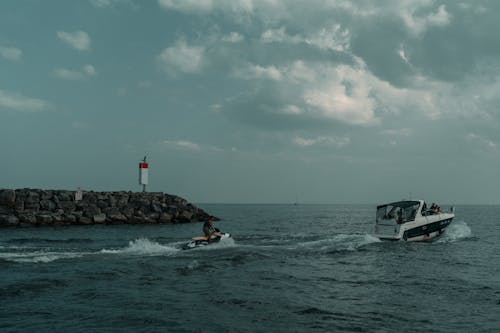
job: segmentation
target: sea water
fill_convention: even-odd
[[[359,332],[500,332],[500,206],[456,206],[456,218],[441,238],[430,243],[382,242],[372,236],[375,213],[374,205],[202,205],[205,210],[224,219],[215,226],[234,235],[233,239],[203,248],[183,251],[180,247],[192,237],[200,235],[202,224],[85,226],[24,228],[5,228],[0,230],[0,332]]]

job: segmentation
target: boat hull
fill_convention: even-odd
[[[424,222],[412,222],[403,224],[394,228],[394,234],[375,234],[376,237],[382,240],[395,241],[406,241],[410,242],[415,241],[430,241],[442,235],[447,227],[450,225],[454,217],[454,214],[442,214],[435,217],[434,221],[427,220]]]

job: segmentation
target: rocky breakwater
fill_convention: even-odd
[[[219,219],[194,206],[181,197],[157,192],[153,193],[135,192],[104,192],[55,190],[23,189],[0,189],[0,226],[74,225],[101,224],[115,224],[119,223],[136,224],[182,223],[213,220]]]

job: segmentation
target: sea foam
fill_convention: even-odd
[[[150,240],[146,238],[140,238],[129,242],[128,246],[120,249],[104,249],[100,251],[100,253],[113,254],[121,254],[144,255],[158,255],[165,254],[170,255],[180,251],[178,248],[172,246],[162,245],[156,242]]]
[[[443,236],[437,241],[440,242],[455,242],[464,239],[470,238],[472,234],[471,228],[463,221],[459,221],[457,222],[451,223],[449,227],[446,230]]]

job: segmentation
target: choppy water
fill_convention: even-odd
[[[91,226],[0,230],[0,331],[5,332],[244,332],[333,332],[340,331],[401,332],[496,332],[500,331],[500,283],[499,206],[457,206],[456,219],[442,238],[432,243],[401,243],[381,242],[371,236],[375,206],[305,205],[204,205],[209,212],[225,219],[216,226],[234,235],[234,239],[205,248],[183,251],[179,247],[191,237],[200,234],[202,224],[142,226]]]

